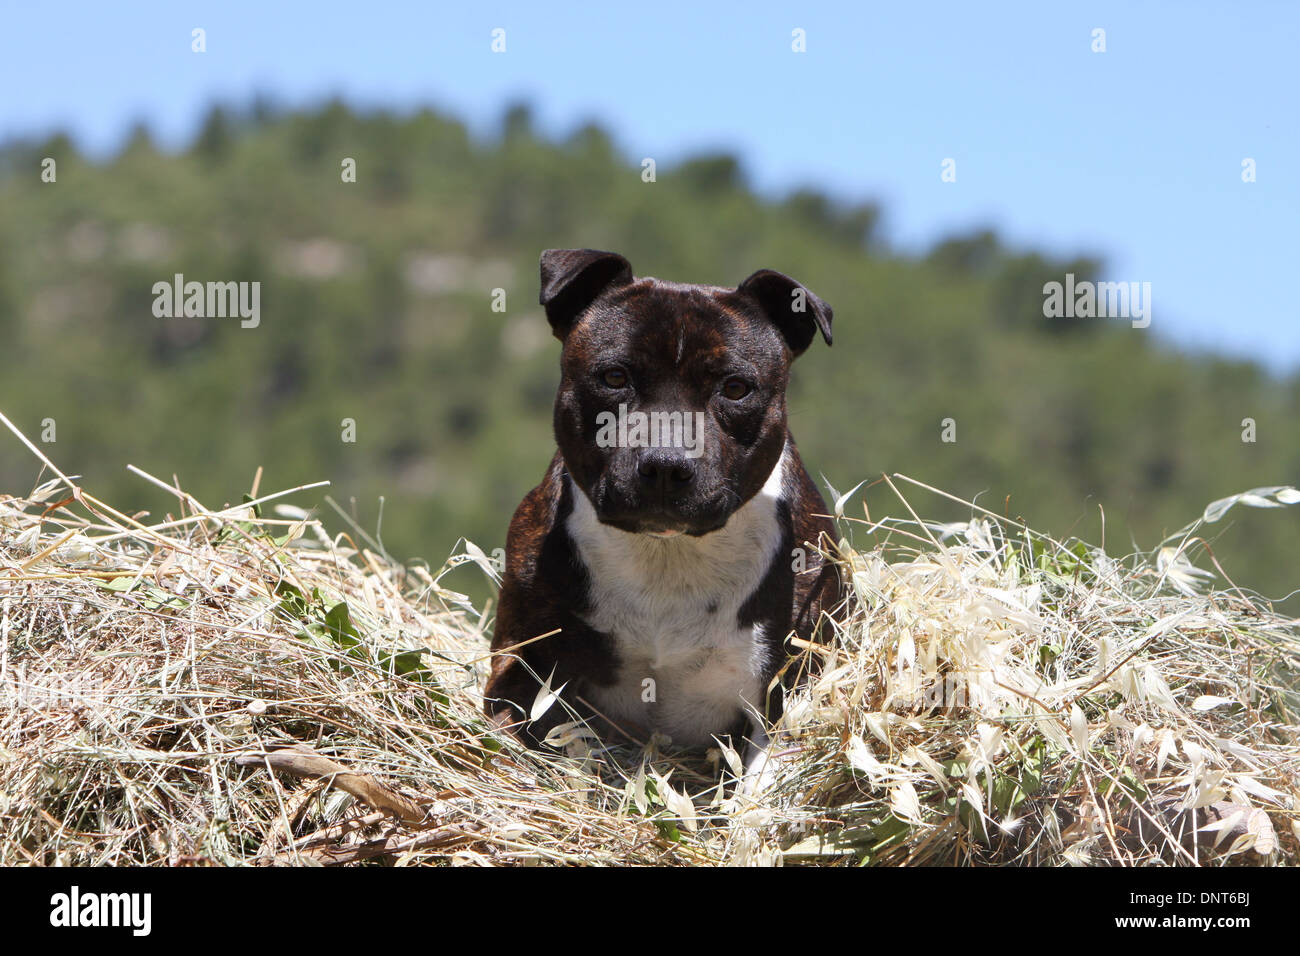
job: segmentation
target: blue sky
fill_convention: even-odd
[[[652,155],[662,166],[698,150],[724,148],[740,154],[755,186],[772,196],[799,185],[815,185],[845,199],[881,201],[888,241],[902,250],[921,251],[943,236],[991,224],[1014,246],[1104,256],[1108,278],[1152,282],[1152,334],[1187,348],[1209,348],[1262,360],[1278,371],[1300,370],[1300,305],[1292,288],[1300,276],[1300,4],[1290,2],[956,3],[472,3],[72,3],[55,6],[0,1],[0,140],[67,129],[89,150],[109,154],[135,119],[145,119],[168,146],[184,143],[214,98],[242,104],[258,90],[291,107],[338,93],[355,104],[407,109],[427,104],[455,113],[481,135],[491,135],[508,101],[530,100],[543,130],[560,135],[593,118],[609,128],[631,161]],[[207,30],[207,53],[190,52],[190,30]],[[506,29],[506,54],[491,53],[491,30]],[[956,159],[957,182],[940,182],[941,161]],[[790,52],[794,28],[806,30],[807,53]],[[1256,160],[1257,183],[1242,183],[1241,162]],[[1106,30],[1106,53],[1091,52],[1093,29]]]

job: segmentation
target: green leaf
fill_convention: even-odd
[[[900,818],[890,814],[872,829],[872,836],[875,842],[871,852],[878,853],[904,842],[912,831],[912,825]]]
[[[359,633],[351,621],[350,612],[346,601],[341,601],[326,612],[324,619],[327,635],[332,641],[350,653],[362,643]]]
[[[673,843],[680,842],[682,838],[682,834],[674,822],[668,819],[656,819],[652,821],[658,830],[661,836],[666,840]]]
[[[284,619],[296,621],[302,621],[309,617],[310,608],[306,599],[298,588],[286,581],[281,581],[277,586],[274,593],[280,600],[276,612]]]

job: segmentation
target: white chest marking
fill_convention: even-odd
[[[766,665],[761,624],[741,628],[736,621],[740,606],[755,593],[778,554],[783,535],[777,516],[777,503],[784,495],[788,450],[780,459],[759,493],[733,514],[722,529],[700,537],[684,535],[666,538],[629,533],[601,524],[584,492],[572,486],[574,507],[565,524],[589,573],[591,609],[585,622],[613,639],[621,663],[616,684],[590,690],[589,702],[632,734],[662,733],[681,746],[703,746],[732,728],[738,712],[762,707]]]

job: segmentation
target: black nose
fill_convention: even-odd
[[[661,495],[668,495],[682,491],[691,484],[695,477],[695,465],[682,449],[651,448],[642,452],[638,466],[638,473],[643,487],[657,492]]]

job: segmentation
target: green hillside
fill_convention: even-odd
[[[549,417],[559,355],[537,301],[537,254],[545,247],[586,246],[622,251],[640,274],[732,285],[762,266],[793,274],[834,306],[835,348],[814,347],[797,363],[790,398],[793,427],[808,466],[842,490],[885,472],[901,472],[1054,533],[1102,540],[1112,554],[1153,547],[1215,499],[1256,486],[1295,483],[1300,476],[1300,375],[1279,381],[1253,364],[1177,354],[1160,345],[1125,321],[1044,319],[1042,285],[1065,275],[1097,276],[1101,264],[1008,251],[993,234],[953,238],[922,259],[895,256],[879,233],[876,205],[843,206],[810,189],[770,202],[749,190],[740,161],[719,154],[660,169],[653,184],[594,126],[556,143],[534,134],[525,108],[508,112],[498,141],[476,142],[460,122],[432,113],[359,115],[336,103],[310,113],[212,111],[193,146],[181,155],[161,153],[140,130],[114,160],[92,165],[64,137],[0,150],[0,408],[35,440],[53,418],[56,440],[46,453],[103,498],[162,515],[177,503],[124,469],[128,462],[182,485],[210,505],[239,500],[262,465],[264,491],[329,478],[331,494],[373,534],[383,505],[382,540],[392,555],[440,564],[461,536],[498,548],[515,503],[541,477],[553,448]],[[1236,582],[1278,599],[1300,585],[1295,562],[1300,513],[1236,511],[1211,547]],[[156,318],[152,286],[178,273],[197,281],[261,281],[260,325],[241,329],[239,319]],[[37,478],[32,457],[14,441],[0,437],[0,491],[23,495]],[[865,492],[874,518],[899,506],[887,487]],[[483,596],[476,571],[449,582]],[[57,182],[40,181],[45,156],[57,162]],[[956,443],[940,441],[943,419],[956,419]],[[965,517],[935,501],[925,518]],[[1256,421],[1257,442],[1242,442],[1242,419]],[[356,160],[356,183],[341,181],[343,159]],[[345,419],[355,420],[355,443],[342,440]],[[491,308],[497,288],[505,290],[505,312]]]

